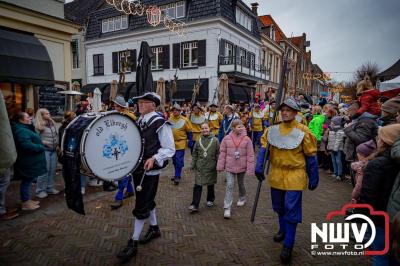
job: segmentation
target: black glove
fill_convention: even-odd
[[[265,180],[265,176],[264,173],[260,172],[255,172],[255,174],[258,180],[261,182]]]

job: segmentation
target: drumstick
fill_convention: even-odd
[[[136,189],[139,193],[142,189],[142,183],[144,179],[145,175],[147,171],[145,170],[142,176],[140,184],[136,187]]]

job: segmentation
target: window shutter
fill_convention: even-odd
[[[206,66],[206,40],[201,40],[199,41],[198,42],[198,66]]]
[[[173,68],[180,68],[181,66],[181,51],[180,47],[181,45],[180,43],[176,43],[174,44],[173,45]]]
[[[112,65],[113,73],[118,73],[118,52],[113,52],[112,55]]]
[[[131,58],[130,56],[131,63],[130,70],[131,72],[135,72],[136,71],[137,61],[136,53],[136,49],[132,50],[130,50],[130,52]]]
[[[163,48],[163,60],[162,65],[163,63],[163,69],[170,69],[170,56],[169,47],[171,46],[167,45],[164,45]]]
[[[219,55],[221,56],[225,56],[225,42],[227,42],[223,39],[220,40]]]

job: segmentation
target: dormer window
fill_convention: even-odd
[[[161,11],[163,16],[165,16],[171,19],[173,19],[184,18],[186,15],[186,5],[185,1],[178,1],[180,2],[171,3],[167,5],[160,6]]]
[[[269,37],[274,41],[275,41],[275,28],[276,27],[272,26],[271,25],[269,33]]]
[[[118,16],[105,19],[102,20],[102,33],[117,31],[128,28],[128,16],[126,15],[120,15],[122,16]]]
[[[244,13],[241,9],[237,7],[236,10],[236,22],[250,31],[252,31],[252,18],[248,15]]]

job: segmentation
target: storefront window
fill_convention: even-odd
[[[23,102],[22,85],[18,84],[6,83],[0,83],[0,88],[4,97],[5,102],[9,118],[10,118],[15,114],[23,110]]]

